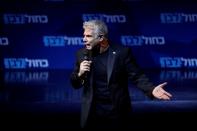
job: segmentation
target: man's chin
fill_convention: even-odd
[[[91,50],[93,48],[88,46],[89,47],[87,47],[86,45],[86,49],[88,50]]]

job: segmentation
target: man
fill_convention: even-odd
[[[71,75],[71,83],[74,88],[78,88],[83,87],[82,96],[81,127],[110,128],[121,128],[125,126],[129,117],[128,117],[131,111],[131,103],[128,88],[128,80],[130,80],[149,97],[158,99],[169,100],[172,95],[164,90],[163,88],[167,83],[163,83],[154,87],[152,83],[148,81],[148,79],[139,69],[132,55],[130,48],[124,46],[109,44],[108,37],[108,31],[107,27],[105,23],[99,20],[91,20],[83,23],[84,35],[83,41],[86,47],[81,49],[77,52],[77,57],[76,64],[74,70]]]

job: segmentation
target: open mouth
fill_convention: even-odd
[[[89,49],[87,48],[91,48],[90,44],[86,44],[86,48]]]

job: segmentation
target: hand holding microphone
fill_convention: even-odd
[[[90,71],[90,68],[92,61],[83,60],[85,61],[81,62],[80,67],[80,69],[78,75],[79,77],[85,74],[85,73]]]
[[[83,55],[84,59],[80,64],[80,67],[78,75],[80,78],[83,74],[86,78],[87,77],[87,73],[90,72],[91,62],[92,64],[91,57],[90,50],[85,50],[83,54],[84,56]]]

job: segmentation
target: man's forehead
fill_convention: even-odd
[[[84,30],[84,34],[89,34],[94,35],[95,33],[96,32],[92,29],[87,28],[87,29]]]

